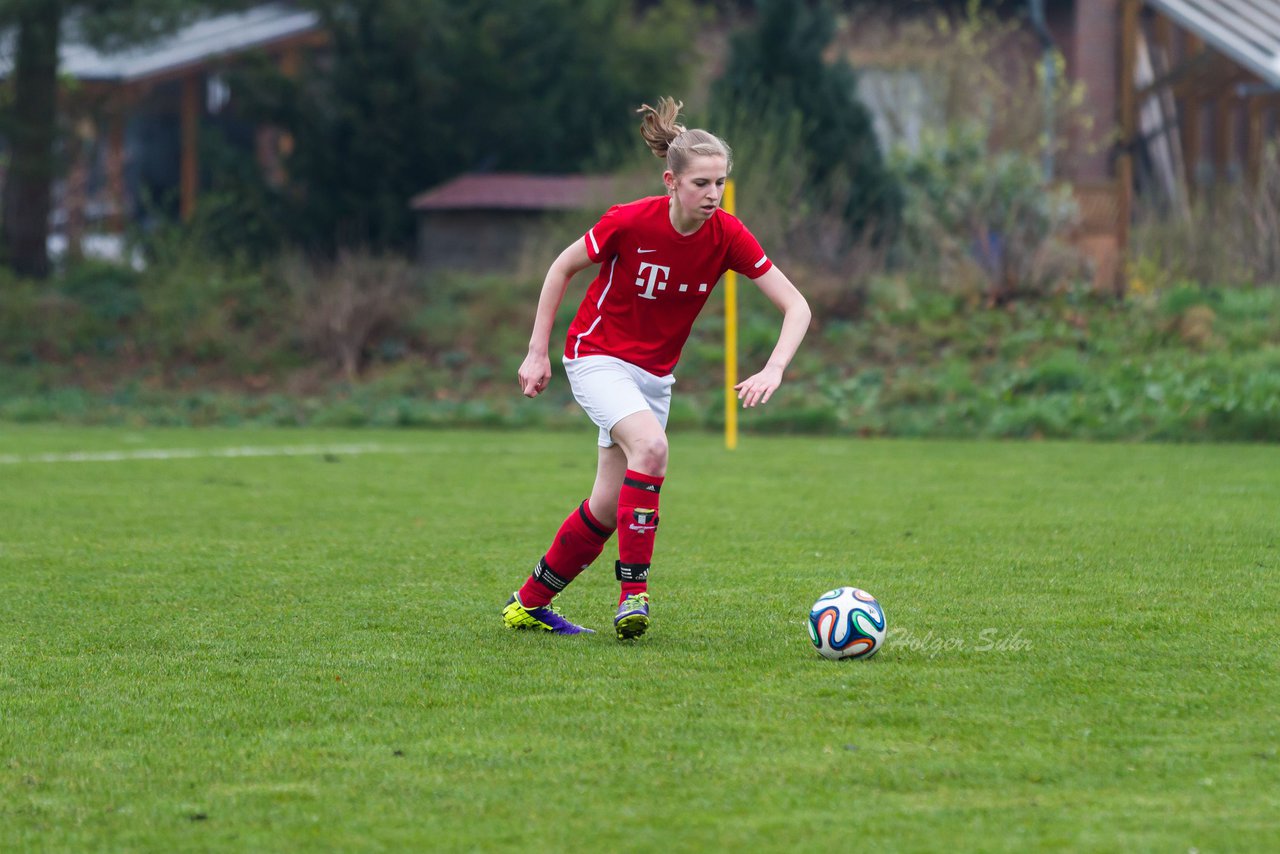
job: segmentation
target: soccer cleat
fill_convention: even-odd
[[[513,593],[502,612],[503,619],[506,626],[516,629],[530,629],[546,631],[563,635],[573,635],[581,633],[595,633],[591,629],[571,623],[560,615],[554,604],[536,608],[525,608],[520,601],[517,593]]]
[[[649,624],[649,594],[645,592],[627,596],[620,604],[614,622],[616,632],[618,639],[631,639],[640,637],[647,631]]]

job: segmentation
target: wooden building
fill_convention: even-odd
[[[1267,144],[1280,143],[1280,0],[1076,0],[1066,51],[1069,72],[1085,83],[1096,126],[1113,141],[1082,157],[1080,171],[1073,176],[1081,195],[1086,240],[1104,260],[1114,251],[1117,287],[1122,287],[1123,261],[1137,194],[1147,205],[1182,208],[1199,195],[1222,185],[1256,186]]]
[[[1280,0],[1031,0],[1001,4],[997,10],[1020,29],[1022,37],[1002,46],[1001,70],[1021,75],[1043,62],[1044,50],[1061,53],[1066,77],[1082,87],[1085,122],[1056,130],[1063,145],[1055,161],[1054,178],[1072,184],[1082,215],[1076,243],[1093,259],[1099,287],[1122,287],[1128,234],[1137,203],[1159,208],[1184,206],[1207,189],[1224,184],[1248,186],[1256,181],[1267,143],[1280,141]],[[911,73],[911,62],[919,61],[920,49],[875,29],[852,34],[845,53],[867,80]],[[1041,114],[1042,107],[1028,91],[1028,113]]]
[[[176,213],[186,220],[193,215],[203,181],[198,142],[202,125],[223,119],[235,97],[224,74],[251,52],[271,58],[286,74],[298,71],[303,51],[328,43],[317,15],[285,3],[268,3],[242,12],[220,15],[195,22],[156,42],[115,53],[102,53],[84,44],[64,43],[60,58],[60,74],[73,82],[64,87],[60,111],[74,131],[72,156],[65,181],[56,190],[54,233],[76,246],[88,229],[117,234],[142,214],[145,202],[175,201]],[[253,148],[264,171],[282,181],[281,160],[291,144],[287,136],[272,127],[243,128],[246,146]]]

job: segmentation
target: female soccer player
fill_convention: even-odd
[[[565,520],[546,553],[502,611],[505,625],[569,635],[592,631],[564,619],[551,600],[600,555],[613,530],[617,529],[619,558],[614,567],[622,588],[614,626],[619,639],[640,637],[649,627],[648,578],[659,516],[659,495],[668,464],[667,423],[674,369],[694,321],[723,273],[730,268],[751,279],[784,315],[776,346],[763,369],[734,386],[745,408],[768,402],[810,325],[807,301],[781,271],[773,265],[745,225],[719,208],[732,160],[728,146],[714,134],[677,124],[681,103],[663,97],[656,108],[643,104],[641,134],[654,154],[667,162],[663,177],[668,194],[614,206],[579,240],[568,246],[550,266],[539,297],[528,353],[517,373],[522,392],[532,399],[545,389],[551,377],[549,344],[554,318],[572,276],[594,263],[601,265],[569,328],[562,360],[576,400],[599,429],[598,469],[591,493]]]

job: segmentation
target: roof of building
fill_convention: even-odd
[[[480,174],[465,174],[433,189],[418,194],[410,202],[411,209],[419,211],[454,210],[577,210],[602,204],[616,187],[616,179],[610,176],[573,174],[569,175],[539,175],[520,173],[484,173]]]
[[[150,78],[200,64],[216,57],[264,47],[277,42],[321,30],[319,16],[314,12],[296,9],[283,3],[268,3],[243,12],[219,15],[194,22],[159,40],[121,51],[105,53],[85,44],[72,41],[65,42],[60,51],[60,73],[77,79],[127,83]],[[12,66],[11,50],[0,63],[0,76],[7,76]]]
[[[1257,75],[1270,85],[1280,87],[1280,4],[1273,0],[1147,0],[1151,5],[1186,29],[1197,34],[1208,44]]]

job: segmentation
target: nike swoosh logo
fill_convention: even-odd
[[[655,249],[637,249],[637,254],[646,254],[658,251]]]

